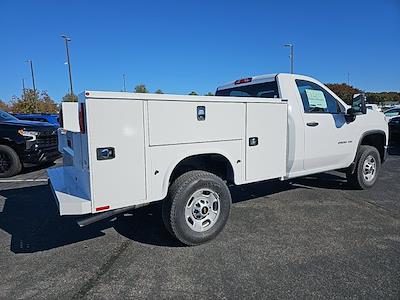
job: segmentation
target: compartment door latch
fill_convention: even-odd
[[[98,148],[96,149],[97,155],[97,160],[107,160],[115,158],[115,148],[113,147],[105,147],[103,148]]]

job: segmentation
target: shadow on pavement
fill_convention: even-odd
[[[159,246],[178,247],[183,246],[171,236],[165,228],[162,219],[161,202],[154,203],[119,216],[115,219],[100,221],[82,228],[77,225],[75,217],[60,217],[51,192],[47,185],[34,186],[0,191],[0,195],[6,198],[2,208],[0,204],[0,228],[11,235],[11,245],[10,250],[15,253],[30,253],[47,250],[98,237],[104,235],[103,230],[112,227],[120,234],[137,242]],[[259,197],[263,197],[296,187],[284,182],[267,182],[234,187],[232,189],[232,197],[234,203]]]
[[[11,251],[15,253],[31,253],[50,249],[70,244],[104,235],[101,230],[110,226],[105,222],[99,222],[91,226],[84,228],[79,228],[74,219],[69,217],[59,217],[50,188],[46,185],[34,186],[0,191],[0,195],[6,198],[3,208],[0,205],[0,228],[11,235]]]
[[[347,180],[345,174],[338,173],[338,175],[330,173],[318,173],[320,174],[315,174],[303,177],[300,177],[292,180],[293,183],[302,185],[308,187],[320,188],[327,189],[332,189],[349,190],[354,189],[348,185]]]

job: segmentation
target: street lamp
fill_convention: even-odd
[[[293,44],[289,43],[287,44],[285,44],[284,47],[289,47],[290,49],[290,56],[289,56],[291,64],[291,74],[295,73],[294,72],[294,53],[293,48],[294,48]]]
[[[36,92],[36,89],[35,80],[33,66],[32,59],[31,61],[30,59],[25,62],[29,63],[31,72],[32,79],[32,83],[34,92]]]
[[[72,80],[71,67],[69,51],[68,43],[72,40],[68,37],[69,36],[63,35],[60,36],[64,39],[66,48],[67,61],[69,74],[70,88],[70,94],[73,95],[74,95],[73,90]]]

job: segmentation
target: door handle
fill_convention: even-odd
[[[309,122],[308,121],[307,126],[314,127],[319,125],[319,123],[317,122]]]

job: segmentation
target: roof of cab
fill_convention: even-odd
[[[282,73],[275,73],[273,74],[268,74],[255,76],[251,77],[247,77],[247,78],[251,78],[251,81],[249,82],[240,84],[241,86],[250,85],[258,83],[266,82],[275,80],[275,77]],[[238,86],[239,85],[234,83],[238,80],[234,80],[236,81],[229,82],[218,87],[216,91],[221,90],[231,88]]]

